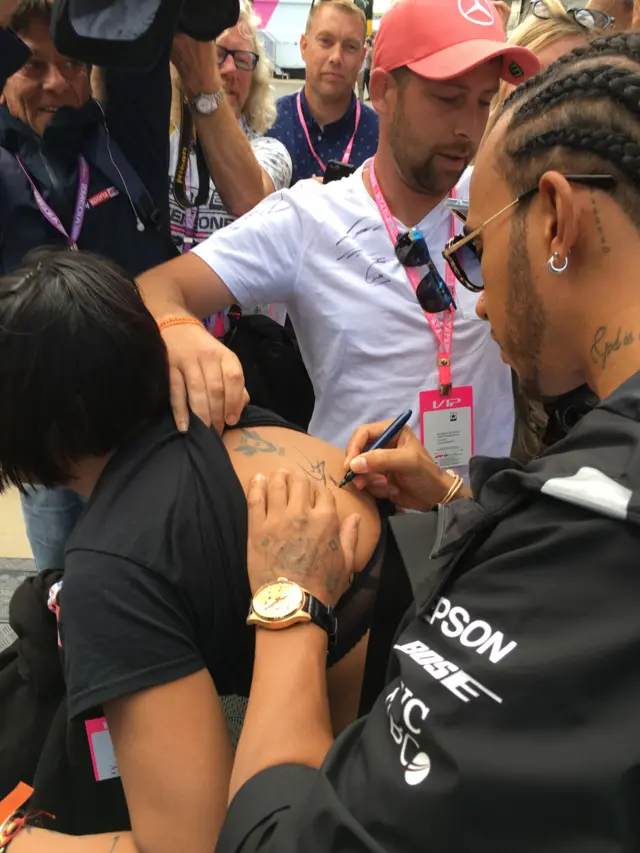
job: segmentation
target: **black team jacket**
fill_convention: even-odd
[[[232,802],[216,853],[631,853],[640,849],[640,374],[636,374],[578,423],[566,438],[524,468],[509,460],[473,459],[471,473],[475,501],[456,502],[420,520],[433,527],[434,551],[424,553],[410,574],[415,602],[396,636],[385,689],[370,713],[340,735],[320,771],[294,765],[271,768],[249,780]]]

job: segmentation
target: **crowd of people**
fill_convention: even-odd
[[[52,37],[51,0],[0,0],[0,490],[17,487],[38,572],[18,589],[10,606],[17,641],[0,655],[0,850],[12,853],[351,853],[490,850],[494,853],[605,853],[640,850],[635,727],[640,708],[635,564],[639,514],[640,307],[633,272],[640,247],[640,5],[628,0],[591,0],[588,5],[532,0],[507,38],[514,7],[489,0],[396,0],[372,37],[363,9],[351,0],[317,0],[299,42],[306,69],[301,91],[276,99],[253,5],[241,0],[236,24],[209,40],[178,31],[150,69],[96,67],[60,53]]]

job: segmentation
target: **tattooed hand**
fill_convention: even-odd
[[[360,517],[353,514],[340,526],[335,499],[331,491],[313,482],[302,472],[291,475],[286,471],[278,471],[268,479],[259,474],[253,479],[247,496],[249,525],[248,536],[248,568],[250,584],[253,592],[263,585],[282,577],[299,584],[328,606],[335,604],[348,586],[353,569]]]

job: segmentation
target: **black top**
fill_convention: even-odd
[[[623,853],[640,850],[640,740],[637,735],[640,712],[640,571],[640,373],[589,414],[559,444],[523,469],[511,460],[472,459],[471,474],[476,501],[459,501],[421,519],[435,541],[435,553],[428,544],[410,574],[415,602],[399,631],[390,662],[387,685],[370,714],[340,735],[319,771],[293,765],[270,768],[249,781],[232,802],[216,853],[383,853]]]
[[[221,439],[193,415],[187,435],[180,435],[169,412],[121,448],[108,464],[68,544],[65,562],[65,581],[60,597],[60,627],[70,716],[130,693],[180,679],[205,667],[212,673],[219,694],[245,693],[251,675],[252,631],[244,625],[251,596],[246,570],[246,500]]]
[[[246,625],[251,595],[246,568],[247,521],[245,495],[220,437],[194,416],[186,436],[177,431],[170,411],[119,449],[106,467],[69,542],[66,553],[64,585],[60,594],[60,628],[70,717],[134,692],[176,680],[205,668],[209,670],[220,695],[248,695],[253,663],[254,630]],[[382,535],[378,548],[339,608],[339,642],[327,662],[335,663],[363,636],[368,627],[384,543]],[[236,428],[280,426],[302,432],[272,413],[248,406]]]

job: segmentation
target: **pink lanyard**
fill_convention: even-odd
[[[442,313],[441,320],[434,315],[425,313],[425,317],[434,334],[438,344],[438,378],[440,394],[447,397],[451,391],[451,355],[455,310],[452,306]],[[369,175],[374,199],[384,223],[394,248],[399,235],[399,229],[379,186],[375,173],[375,157],[369,163]],[[415,292],[421,280],[418,269],[413,267],[405,267],[405,272]],[[456,279],[447,264],[445,281],[455,302]],[[455,236],[455,218],[451,213],[451,237]],[[455,189],[451,192],[451,197],[455,199]]]
[[[20,158],[16,157],[17,162],[25,175],[31,186],[34,198],[40,212],[44,218],[64,236],[66,237],[69,249],[78,251],[77,243],[82,230],[86,209],[90,176],[89,165],[82,155],[79,155],[78,161],[79,165],[79,182],[75,209],[72,224],[71,235],[67,232],[60,219],[43,197],[22,162]]]
[[[313,146],[308,127],[303,112],[302,105],[301,92],[299,92],[297,98],[297,109],[300,123],[303,129],[310,151],[320,166],[323,172],[326,171],[326,166],[316,152]],[[341,161],[343,164],[349,163],[352,151],[359,125],[361,114],[361,105],[359,100],[356,100],[356,108],[355,125],[353,134],[346,148]]]

